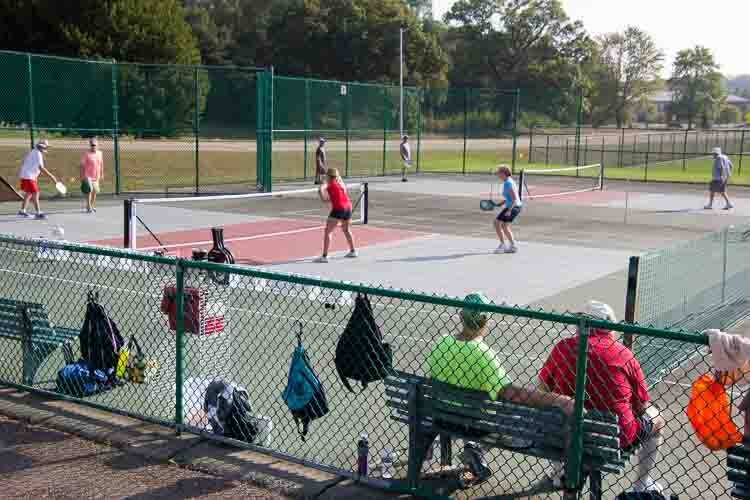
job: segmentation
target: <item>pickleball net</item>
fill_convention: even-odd
[[[587,192],[600,190],[604,189],[604,169],[602,164],[592,164],[583,166],[558,168],[526,169],[521,171],[519,179],[519,189],[521,200],[540,199],[572,195]]]
[[[224,241],[231,248],[231,243],[265,239],[320,230],[324,228],[331,204],[322,202],[317,187],[303,189],[257,193],[204,196],[153,198],[142,198],[125,200],[124,221],[124,247],[145,252],[183,253],[184,249],[211,247],[211,227],[225,227]],[[367,224],[369,208],[369,195],[367,183],[346,185],[353,206],[352,224]]]

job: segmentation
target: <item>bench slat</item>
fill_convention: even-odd
[[[520,405],[510,404],[499,406],[467,406],[465,401],[463,407],[452,403],[463,403],[459,401],[450,401],[425,398],[425,407],[433,411],[448,412],[458,416],[465,416],[468,420],[478,418],[495,421],[500,421],[505,418],[519,419],[526,418],[530,420],[538,421],[551,426],[561,427],[565,419],[562,413],[555,410],[541,410]]]
[[[727,469],[727,478],[731,481],[737,483],[745,484],[748,486],[750,486],[748,483],[748,474],[744,471],[739,471],[735,469]]]
[[[750,472],[750,461],[743,457],[738,457],[731,454],[727,456],[727,463],[728,467],[742,471]]]
[[[743,445],[733,446],[733,447],[729,448],[728,453],[729,456],[734,457],[739,460],[742,459],[746,460],[750,460],[750,448]]]

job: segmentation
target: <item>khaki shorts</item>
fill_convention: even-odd
[[[92,192],[97,193],[101,192],[100,191],[100,181],[98,180],[91,180],[90,183],[91,181]]]

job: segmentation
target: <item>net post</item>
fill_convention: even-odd
[[[640,256],[631,256],[629,260],[627,285],[625,309],[625,322],[631,324],[636,323],[636,316],[638,293],[637,295],[639,274]],[[624,336],[624,345],[632,350],[633,346],[633,334],[626,333]]]
[[[519,185],[518,189],[519,193],[519,199],[522,203],[523,201],[523,190],[525,183],[525,171],[523,168],[520,172],[519,177]]]
[[[124,247],[133,250],[137,250],[136,228],[135,224],[136,218],[136,202],[132,199],[126,199],[124,202]]]
[[[600,163],[599,178],[599,190],[603,190],[604,189],[604,185],[605,171],[604,162]]]
[[[362,216],[363,224],[368,224],[369,210],[369,183],[365,182],[362,186],[363,192],[363,197],[362,204],[363,202],[362,211]]]

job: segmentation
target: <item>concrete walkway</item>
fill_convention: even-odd
[[[304,467],[266,455],[225,445],[191,434],[177,435],[169,428],[14,389],[0,387],[0,474],[3,478],[3,495],[15,498],[250,498],[276,499],[283,498],[327,499],[356,497],[360,500],[398,498],[327,473]]]

